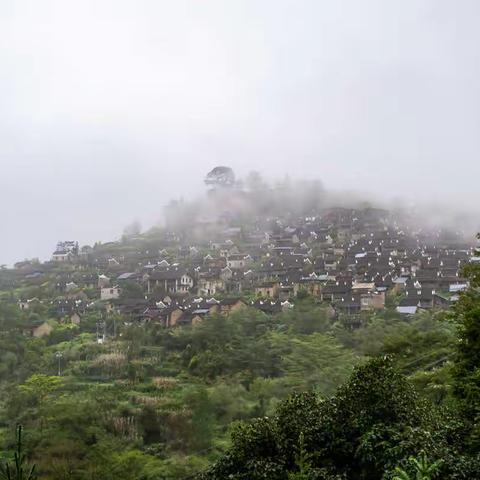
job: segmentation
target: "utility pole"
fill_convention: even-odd
[[[63,356],[62,352],[58,351],[55,354],[56,359],[57,357],[58,363],[58,376],[61,376],[61,360]]]
[[[103,340],[102,338],[103,344],[106,340],[107,336],[107,317],[106,312],[102,311],[102,325],[100,326],[103,326]]]

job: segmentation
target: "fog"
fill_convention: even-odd
[[[48,258],[58,239],[77,239],[81,244],[118,238],[126,224],[138,219],[145,228],[160,221],[164,205],[173,197],[193,198],[204,192],[203,177],[215,165],[230,165],[240,177],[255,169],[271,180],[285,177],[319,179],[327,189],[359,191],[378,198],[433,205],[437,216],[445,209],[476,212],[480,201],[480,34],[478,28],[479,0],[391,0],[239,0],[235,1],[129,0],[3,0],[0,4],[0,263],[9,263],[28,257]]]

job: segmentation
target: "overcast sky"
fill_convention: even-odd
[[[146,228],[160,218],[163,205],[173,196],[192,196],[202,191],[204,174],[217,164],[231,165],[240,176],[255,168],[266,176],[319,177],[328,188],[352,188],[386,195],[442,202],[480,204],[480,157],[480,1],[476,0],[284,0],[0,0],[0,263],[9,263],[27,257],[47,257],[59,239],[77,239],[82,243],[117,238],[125,225],[138,218]]]

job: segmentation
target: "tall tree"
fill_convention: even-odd
[[[258,419],[248,424],[242,424],[233,432],[231,448],[203,478],[213,480],[228,478],[235,479],[268,479],[307,478],[325,479],[344,478],[350,480],[378,480],[385,478],[385,471],[392,472],[396,465],[423,449],[429,450],[435,459],[442,455],[446,445],[443,434],[437,434],[436,416],[431,406],[420,400],[407,380],[395,370],[390,359],[378,358],[356,369],[348,382],[329,399],[324,399],[314,393],[305,393],[293,395],[279,406],[274,417]]]
[[[459,339],[454,369],[455,383],[454,393],[459,400],[462,411],[471,429],[470,442],[472,449],[476,452],[480,452],[480,263],[471,262],[464,269],[464,273],[470,283],[470,287],[466,292],[462,293],[459,301],[455,307],[454,313],[459,329]],[[480,256],[478,249],[475,256]]]

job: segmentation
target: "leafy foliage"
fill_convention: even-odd
[[[454,391],[459,398],[461,376],[452,377],[451,364],[456,341],[456,323],[436,314],[424,313],[405,319],[391,312],[371,314],[359,330],[347,329],[309,296],[297,302],[294,310],[271,316],[248,309],[229,315],[209,315],[200,325],[167,329],[159,325],[126,322],[126,318],[94,309],[84,315],[79,327],[53,321],[54,333],[43,339],[25,337],[20,330],[30,314],[8,307],[10,299],[1,299],[0,319],[4,322],[0,346],[0,448],[9,449],[8,428],[21,421],[29,431],[27,448],[37,466],[36,472],[41,480],[80,480],[182,478],[206,469],[205,478],[329,479],[391,479],[397,466],[412,474],[408,458],[425,449],[434,463],[442,458],[441,478],[476,479],[478,464],[471,440],[472,423],[457,417]],[[97,323],[104,322],[108,335],[118,334],[103,344],[96,343]],[[56,351],[62,354],[62,377],[57,377]],[[39,321],[49,313],[38,311]]]
[[[273,417],[258,420],[238,426],[232,435],[232,447],[202,478],[212,480],[223,478],[241,479],[246,478],[262,478],[260,472],[271,469],[279,479],[304,478],[343,478],[357,480],[392,478],[413,473],[419,478],[435,478],[434,474],[438,471],[441,478],[476,478],[480,472],[477,458],[460,457],[462,439],[454,434],[460,426],[446,414],[418,396],[413,387],[394,367],[391,358],[378,358],[355,370],[348,382],[339,388],[331,398],[326,399],[312,392],[293,395],[278,407]],[[429,451],[435,460],[430,464],[422,454],[418,459],[413,456],[420,451]],[[407,462],[407,468],[403,470],[395,466]],[[459,458],[464,465],[458,469]]]
[[[459,340],[456,353],[454,372],[454,392],[459,401],[460,407],[470,427],[470,437],[469,442],[473,452],[480,452],[480,264],[469,264],[465,269],[465,274],[470,282],[471,288],[466,292],[462,293],[460,300],[455,307],[453,312],[455,320],[459,328]]]
[[[414,472],[414,476],[410,475],[403,469],[397,466],[395,470],[395,475],[392,480],[432,480],[436,477],[441,465],[441,460],[430,464],[427,455],[423,450],[418,457],[410,457],[409,462]]]
[[[22,426],[18,425],[16,432],[16,449],[14,453],[13,460],[10,462],[0,463],[0,479],[7,480],[35,480],[36,478],[34,473],[35,469],[35,465],[29,467],[26,463],[26,456],[23,451],[22,434]]]

